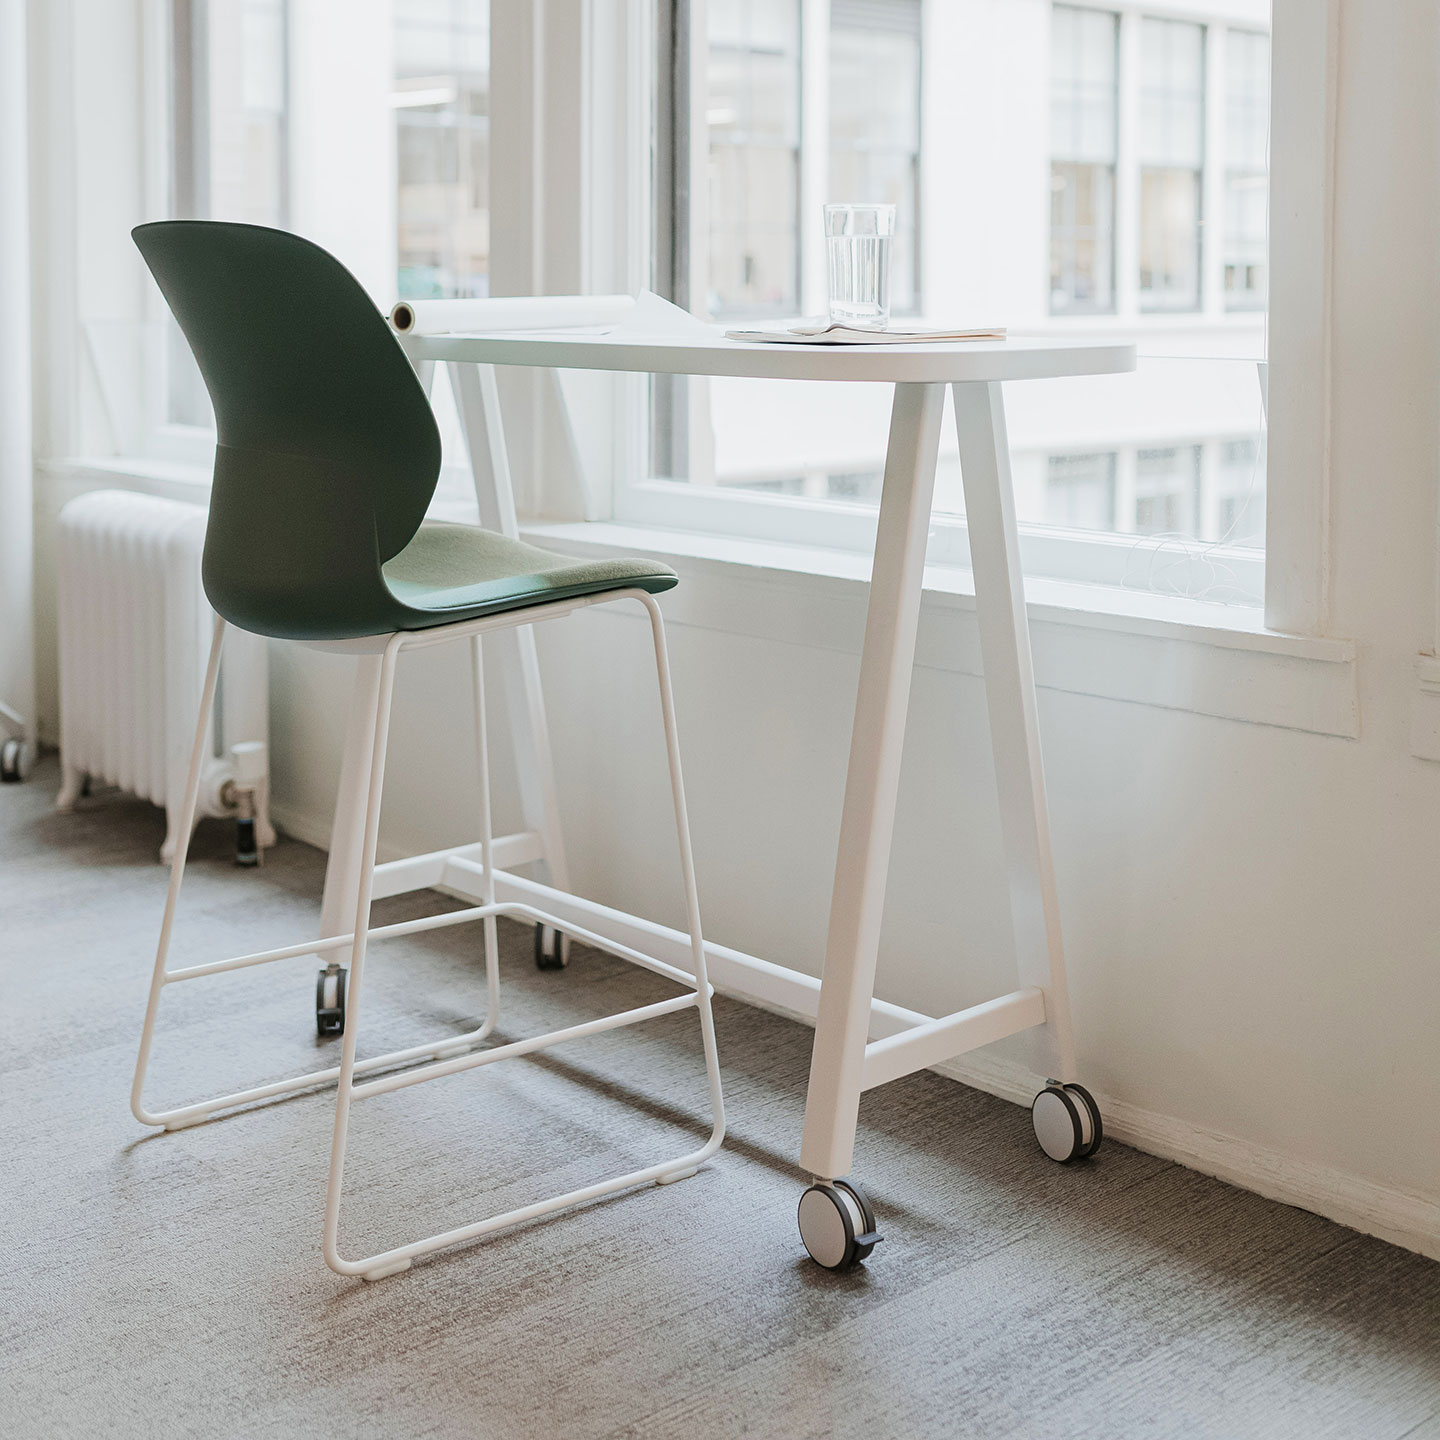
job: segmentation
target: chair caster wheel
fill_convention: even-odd
[[[1084,1087],[1077,1084],[1058,1085],[1051,1083],[1038,1095],[1032,1105],[1032,1121],[1038,1143],[1046,1155],[1060,1163],[1086,1158],[1094,1154],[1103,1139],[1103,1127],[1100,1112],[1094,1098]]]
[[[17,738],[8,738],[0,748],[0,782],[17,783],[26,779],[29,773],[32,759],[29,745],[24,741]]]
[[[876,1232],[874,1214],[864,1190],[854,1181],[842,1179],[830,1183],[818,1182],[807,1189],[800,1198],[797,1215],[802,1241],[811,1257],[822,1267],[835,1271],[846,1271],[866,1259],[882,1237]]]
[[[565,969],[569,956],[569,938],[556,928],[542,923],[535,926],[534,952],[536,967],[544,972]]]
[[[318,1035],[322,1038],[330,1038],[343,1035],[345,1026],[346,990],[346,971],[338,966],[323,968],[319,971],[316,990],[316,1022]]]

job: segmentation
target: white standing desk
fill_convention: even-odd
[[[409,336],[403,343],[426,384],[437,361],[448,365],[470,453],[482,524],[514,537],[517,525],[494,372],[497,365],[840,382],[888,382],[895,388],[822,981],[724,947],[706,946],[711,979],[723,991],[817,1019],[800,1161],[823,1190],[851,1170],[859,1100],[863,1091],[1025,1029],[1041,1030],[1051,1084],[1036,1103],[1036,1128],[1043,1148],[1059,1160],[1092,1150],[1099,1140],[1099,1117],[1057,1091],[1077,1080],[1042,765],[1001,382],[1122,372],[1135,368],[1134,345],[1046,340],[850,347],[739,343],[714,336],[517,334]],[[874,977],[893,828],[944,396],[947,384],[953,392],[1016,950],[1018,989],[991,1001],[936,1019],[874,1000]],[[677,932],[570,895],[534,640],[529,627],[512,630],[502,656],[526,829],[494,842],[497,894],[537,902],[558,916],[688,968],[688,939]],[[428,883],[474,898],[485,882],[475,845],[377,866],[374,897]],[[341,934],[355,903],[354,817],[337,814],[321,933]],[[360,766],[371,745],[363,719],[352,719],[344,765]],[[513,873],[513,866],[544,860],[549,884]],[[859,1216],[850,1204],[848,1257],[854,1259]],[[374,684],[362,657],[357,695]]]

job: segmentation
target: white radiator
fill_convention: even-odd
[[[214,620],[201,584],[201,556],[207,516],[203,507],[125,491],[95,491],[68,502],[59,518],[58,568],[62,787],[56,808],[70,810],[88,779],[120,787],[166,808],[168,825],[160,859],[168,861],[173,852]],[[214,729],[202,776],[198,815],[254,817],[254,839],[260,849],[275,843],[268,817],[268,691],[266,641],[230,626],[226,634]]]

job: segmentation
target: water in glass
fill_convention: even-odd
[[[888,323],[890,303],[889,282],[895,210],[891,205],[828,205],[825,212],[828,259],[829,317],[832,322],[882,330]]]

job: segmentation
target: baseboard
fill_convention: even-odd
[[[1417,1194],[1385,1186],[1152,1111],[1097,1093],[1107,1137],[1276,1201],[1300,1208],[1436,1260],[1440,1260],[1440,1204]],[[1045,1080],[1019,1064],[978,1051],[935,1067],[937,1072],[992,1095],[1028,1106]]]
[[[1127,1103],[1097,1092],[1107,1136],[1144,1152],[1167,1159],[1281,1203],[1293,1205],[1440,1262],[1440,1202],[1410,1192],[1388,1187]],[[1019,1064],[979,1050],[935,1067],[937,1073],[1016,1104],[1028,1106],[1046,1081]],[[328,849],[331,822],[272,802],[271,821],[286,834],[321,849]],[[812,1025],[813,1020],[791,1008],[764,1004],[747,995],[747,1000]],[[382,843],[378,857],[382,862],[405,857],[406,850]]]

